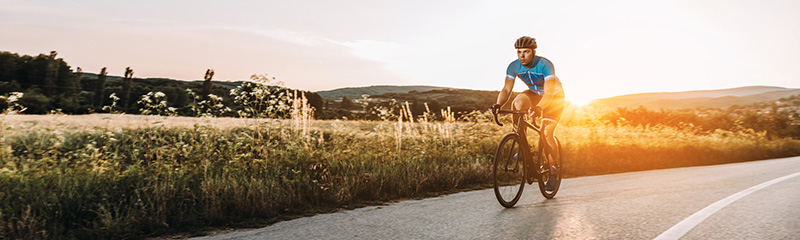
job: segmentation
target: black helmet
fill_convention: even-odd
[[[536,49],[537,47],[536,39],[528,36],[523,36],[519,38],[518,38],[515,43],[515,48],[519,49],[520,48],[527,48]]]

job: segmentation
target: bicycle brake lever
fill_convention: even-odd
[[[495,123],[502,127],[504,125],[500,123],[498,119],[500,118],[495,115],[492,115],[492,119],[496,122]]]

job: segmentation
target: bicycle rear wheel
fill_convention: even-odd
[[[538,151],[537,153],[539,161],[539,169],[543,169],[539,173],[538,179],[538,183],[540,191],[544,197],[550,199],[554,197],[560,188],[562,172],[563,172],[562,157],[563,156],[561,146],[557,137],[556,139],[556,144],[558,149],[559,155],[557,159],[553,159],[549,152],[545,150],[543,140],[540,140]],[[555,161],[556,170],[556,174],[552,175],[549,171],[550,168],[549,165],[551,161]],[[551,190],[546,190],[545,187],[549,182],[554,180],[555,188]]]
[[[525,175],[523,151],[519,142],[519,136],[513,133],[507,135],[503,138],[498,146],[494,159],[493,169],[494,187],[496,197],[500,204],[507,208],[513,207],[517,203],[521,196],[525,185]]]

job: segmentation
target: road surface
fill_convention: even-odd
[[[428,199],[404,201],[384,206],[375,206],[285,221],[260,229],[240,230],[220,235],[201,237],[196,239],[519,239],[653,239],[660,236],[666,239],[800,239],[800,157],[720,165],[659,170],[564,179],[557,197],[549,200],[542,197],[536,185],[527,185],[520,201],[514,208],[506,209],[498,204],[492,189],[465,192]]]

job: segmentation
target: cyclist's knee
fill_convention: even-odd
[[[545,118],[542,125],[544,131],[544,136],[549,146],[553,146],[556,144],[556,140],[554,134],[556,126],[557,128],[558,122],[555,121],[551,119]]]
[[[530,99],[528,99],[528,97],[523,94],[520,94],[514,99],[512,107],[517,110],[525,110],[531,107],[530,104]]]
[[[548,118],[544,117],[546,118],[543,118],[542,123],[543,130],[544,130],[546,135],[550,135],[551,136],[554,134],[555,130],[558,125],[558,122],[552,119]]]

